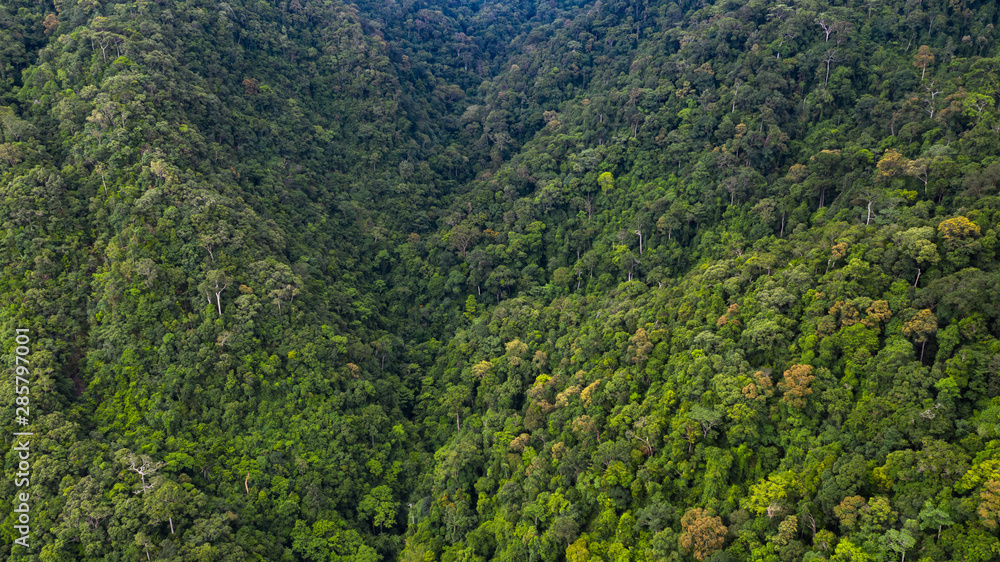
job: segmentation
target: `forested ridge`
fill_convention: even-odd
[[[0,319],[6,372],[0,394],[5,427],[32,431],[30,488],[15,486],[19,456],[9,436],[0,488],[13,508],[1,513],[0,550],[12,560],[660,561],[667,560],[1000,560],[1000,107],[997,4],[970,0],[724,1],[342,1],[5,0],[0,6]],[[30,426],[14,425],[16,329],[30,330]],[[31,492],[31,548],[16,546],[14,497]]]

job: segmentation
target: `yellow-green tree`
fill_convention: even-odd
[[[933,64],[935,58],[928,45],[922,45],[914,56],[913,65],[916,67],[921,69],[921,80],[923,80],[925,75],[927,66]]]
[[[996,529],[1000,520],[1000,477],[994,477],[985,483],[980,493],[980,504],[977,511],[981,518],[983,525],[991,529]]]
[[[947,241],[951,241],[964,238],[971,236],[978,236],[981,232],[980,227],[964,216],[957,216],[941,222],[938,227],[938,233]]]
[[[930,309],[924,309],[919,311],[908,321],[903,325],[903,334],[908,337],[912,337],[917,343],[921,343],[921,349],[920,360],[922,361],[925,346],[930,336],[937,332],[938,327],[937,318]]]

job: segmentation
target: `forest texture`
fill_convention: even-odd
[[[15,330],[31,330],[31,547],[17,547],[14,508],[0,513],[0,552],[15,560],[594,561],[1000,560],[1000,197],[1000,66],[995,2],[965,0],[723,1],[290,1],[5,0],[0,8],[0,317],[5,372],[0,397],[5,436],[16,425]],[[17,498],[18,443],[8,436],[0,498]]]

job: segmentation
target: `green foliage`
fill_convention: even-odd
[[[31,329],[32,551],[21,553],[7,527],[2,554],[49,560],[703,560],[989,560],[999,555],[1000,290],[997,195],[1000,70],[993,33],[1000,14],[988,1],[921,6],[896,0],[831,4],[644,2],[179,2],[35,3],[12,0],[0,8],[0,327]],[[0,384],[0,407],[13,419],[17,390]],[[16,453],[9,450],[3,491],[12,498]]]

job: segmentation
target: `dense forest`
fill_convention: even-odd
[[[5,374],[0,393],[5,442],[0,551],[12,561],[334,561],[981,561],[1000,560],[1000,56],[997,3],[984,0],[593,0],[155,0],[3,0],[0,9],[0,324]],[[30,546],[16,544],[20,493],[30,493]],[[30,487],[17,484],[21,460],[17,431],[30,431]]]

